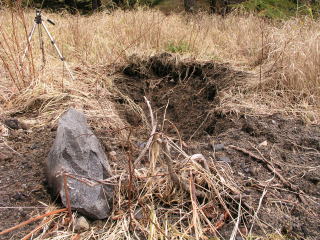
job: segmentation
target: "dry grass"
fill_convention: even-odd
[[[67,107],[72,106],[83,109],[90,119],[100,119],[103,125],[117,126],[118,130],[124,126],[113,107],[107,87],[112,85],[112,75],[118,64],[125,64],[131,55],[148,56],[168,50],[168,44],[187,44],[189,50],[181,57],[192,57],[199,59],[230,63],[237,68],[252,72],[256,76],[243,82],[241,89],[234,87],[222,93],[220,109],[226,111],[246,112],[250,114],[263,114],[277,112],[303,115],[308,122],[319,122],[320,79],[319,22],[306,19],[293,19],[283,23],[268,23],[252,15],[244,16],[231,15],[224,18],[202,14],[187,16],[180,14],[166,16],[160,12],[151,10],[123,11],[118,10],[112,13],[100,13],[90,16],[73,16],[66,14],[45,14],[56,22],[57,26],[48,26],[75,73],[77,81],[71,80],[46,37],[45,42],[45,54],[47,62],[41,70],[42,60],[37,33],[31,44],[32,51],[20,69],[21,56],[26,44],[26,33],[33,24],[34,12],[26,11],[22,12],[5,9],[0,12],[0,109],[7,112],[34,110],[36,105],[39,114],[38,119],[41,124],[53,123]],[[158,148],[153,144],[150,151],[153,161],[157,162],[151,170],[143,167],[136,169],[134,186],[130,189],[127,182],[128,176],[123,170],[114,173],[125,180],[119,182],[117,190],[116,205],[112,216],[99,231],[91,230],[80,235],[84,239],[135,239],[137,233],[150,239],[206,239],[207,234],[219,236],[216,230],[226,214],[231,218],[237,232],[237,219],[241,216],[254,217],[245,207],[239,207],[239,200],[226,202],[224,198],[234,199],[239,190],[228,173],[220,170],[213,161],[207,166],[183,152],[183,150],[164,135],[159,139]],[[185,187],[174,188],[175,182],[168,175],[168,167],[164,160],[168,156],[174,169],[179,169],[179,176]],[[48,237],[46,232],[49,228],[45,228],[37,239],[69,239],[74,233],[68,228]],[[200,190],[207,200],[202,203],[195,201],[196,192]],[[220,208],[213,208],[216,212],[206,212],[214,202]],[[170,151],[164,150],[164,143],[170,145]],[[140,215],[136,212],[141,210],[141,221],[134,220]],[[129,203],[128,191],[132,195]]]
[[[104,83],[108,82],[104,69],[107,65],[124,64],[130,55],[148,56],[168,50],[168,44],[178,46],[182,44],[187,47],[187,51],[183,53],[183,57],[194,57],[198,59],[211,60],[222,62],[229,62],[238,67],[255,73],[256,77],[247,81],[241,89],[233,89],[223,94],[222,101],[224,109],[242,111],[244,107],[249,112],[263,113],[279,111],[284,112],[301,112],[312,122],[318,122],[318,109],[320,92],[319,65],[320,61],[319,44],[319,34],[320,26],[319,22],[308,19],[293,19],[283,23],[269,23],[252,15],[244,16],[230,15],[224,18],[205,14],[199,14],[195,16],[186,16],[182,14],[175,14],[166,16],[160,12],[151,10],[123,11],[118,10],[112,13],[98,13],[94,15],[84,17],[65,14],[45,14],[56,22],[56,26],[49,25],[50,31],[56,39],[59,46],[77,73],[78,78],[86,77],[86,81],[98,79]],[[74,83],[69,81],[68,75],[60,61],[56,58],[56,54],[50,44],[49,40],[45,39],[45,53],[47,62],[43,70],[40,70],[42,59],[38,45],[38,35],[36,34],[32,46],[32,57],[26,60],[23,69],[19,70],[20,57],[26,44],[26,33],[33,23],[34,12],[12,13],[8,10],[2,10],[0,17],[1,42],[0,55],[2,60],[0,85],[2,102],[8,102],[18,93],[39,85],[47,91],[60,91],[63,87],[75,89]]]

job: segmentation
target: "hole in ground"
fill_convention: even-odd
[[[166,118],[172,122],[179,130],[183,137],[187,138],[191,136],[199,137],[205,133],[213,134],[215,130],[213,125],[215,121],[210,114],[215,107],[220,102],[217,96],[220,91],[240,82],[244,78],[249,74],[234,70],[227,64],[222,64],[211,62],[201,62],[193,60],[188,60],[180,61],[174,56],[167,53],[163,53],[144,60],[134,56],[130,58],[131,63],[124,67],[121,76],[114,79],[114,85],[119,92],[115,100],[121,115],[133,126],[138,126],[142,124],[142,117],[132,105],[136,104],[143,109],[146,114],[148,111],[143,97],[146,96],[151,102],[154,111],[161,123],[166,106],[167,106]],[[165,130],[169,131],[175,131],[172,126]]]

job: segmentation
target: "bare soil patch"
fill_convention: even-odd
[[[0,161],[1,175],[0,179],[1,183],[0,206],[0,220],[1,224],[0,231],[16,225],[21,222],[27,220],[32,217],[44,212],[45,207],[40,201],[48,205],[51,201],[50,197],[46,190],[45,184],[44,167],[44,163],[54,138],[54,133],[47,127],[28,129],[21,129],[18,125],[18,129],[9,129],[9,135],[4,144],[0,144]],[[0,237],[0,239],[20,239],[32,230],[38,224],[34,223],[22,229]],[[22,116],[7,116],[7,119],[21,119]]]
[[[114,83],[116,87],[124,96],[128,96],[134,103],[145,109],[145,103],[143,97],[146,96],[152,103],[158,116],[162,117],[165,108],[167,104],[167,115],[168,119],[172,120],[181,133],[185,136],[202,135],[205,128],[210,132],[211,130],[207,129],[210,125],[210,121],[212,111],[219,100],[218,93],[234,84],[239,85],[242,80],[250,74],[232,69],[226,64],[221,64],[210,62],[180,61],[173,56],[167,53],[163,53],[146,60],[141,60],[134,57],[130,60],[133,62],[123,69],[123,76],[115,79]],[[134,111],[132,107],[126,107],[126,99],[120,96],[115,99],[119,104],[120,113],[124,116],[130,125],[137,126],[143,121],[140,114]]]

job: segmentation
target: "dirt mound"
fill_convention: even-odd
[[[202,130],[207,130],[209,122],[210,114],[220,99],[216,97],[220,91],[227,88],[232,85],[239,84],[248,74],[244,72],[234,70],[226,64],[221,64],[210,62],[198,62],[189,60],[179,61],[175,56],[166,53],[152,57],[146,61],[132,56],[131,63],[123,69],[123,75],[114,79],[114,85],[122,94],[116,98],[120,112],[124,112],[124,116],[130,124],[136,126],[140,124],[142,120],[141,113],[134,111],[132,107],[128,106],[128,102],[124,96],[128,96],[135,104],[146,110],[143,97],[145,96],[152,102],[154,109],[160,120],[163,116],[167,104],[168,104],[166,112],[168,118],[181,132],[184,137],[191,136],[198,133],[203,134]]]

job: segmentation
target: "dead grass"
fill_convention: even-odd
[[[6,112],[38,110],[38,119],[41,124],[54,123],[62,112],[70,106],[83,109],[88,117],[96,121],[100,119],[104,125],[116,126],[119,130],[124,126],[113,107],[107,87],[111,86],[113,72],[118,64],[125,64],[128,58],[134,54],[141,56],[149,56],[166,50],[169,43],[178,44],[186,42],[188,51],[181,57],[193,57],[198,59],[228,62],[237,67],[251,72],[256,76],[244,82],[241,88],[233,88],[221,93],[220,110],[226,111],[245,112],[249,114],[268,114],[275,112],[300,115],[310,122],[319,122],[320,79],[319,22],[306,19],[293,19],[283,23],[268,23],[252,15],[244,16],[230,15],[225,18],[203,14],[192,16],[177,14],[166,16],[160,12],[152,10],[120,11],[109,13],[98,13],[91,16],[72,16],[66,13],[58,14],[45,13],[56,22],[56,26],[49,26],[51,32],[75,73],[77,80],[72,82],[45,35],[45,51],[46,63],[41,70],[42,60],[37,33],[31,44],[32,52],[20,68],[22,54],[26,43],[26,36],[33,23],[34,11],[13,12],[7,9],[0,11],[0,107]],[[112,216],[98,232],[95,228],[81,234],[81,239],[134,239],[139,234],[150,239],[206,239],[207,234],[219,236],[217,230],[227,216],[231,218],[237,232],[237,219],[245,215],[252,219],[254,215],[236,199],[240,191],[227,172],[221,172],[212,161],[207,167],[198,159],[188,155],[171,140],[164,135],[157,139],[158,147],[153,144],[149,151],[154,163],[152,169],[142,167],[135,170],[135,185],[129,189],[127,182],[128,176],[124,171],[114,172],[124,181],[119,181],[115,208]],[[49,228],[44,228],[43,232],[35,239],[68,239],[75,235],[69,226],[51,236],[46,235]],[[179,178],[184,184],[179,187],[168,175],[168,167],[164,160],[167,156],[174,169],[179,169]],[[200,191],[205,199],[210,200],[199,204],[195,199],[195,195]],[[206,212],[213,203],[220,205],[214,213]],[[138,210],[144,216],[140,221],[134,220],[138,217]],[[128,191],[132,194],[128,204]],[[226,196],[231,199],[228,203],[224,200]],[[169,153],[165,147],[171,148]]]
[[[228,62],[241,68],[256,73],[256,77],[247,81],[241,89],[232,89],[222,97],[222,107],[241,112],[243,107],[250,112],[264,113],[277,111],[302,113],[311,122],[317,122],[319,118],[318,110],[320,91],[319,65],[320,61],[319,44],[320,22],[308,19],[294,19],[281,23],[270,23],[251,15],[245,16],[230,15],[224,18],[217,16],[211,16],[204,13],[193,16],[186,16],[182,14],[175,14],[167,16],[158,11],[141,9],[136,11],[117,11],[110,13],[98,13],[94,15],[85,17],[68,15],[67,13],[57,14],[45,14],[56,22],[56,26],[49,25],[50,31],[56,39],[59,46],[75,71],[78,78],[84,78],[88,81],[99,79],[106,84],[110,83],[103,71],[107,65],[124,64],[130,55],[148,56],[167,50],[169,44],[178,45],[183,44],[187,51],[183,53],[183,57],[193,57],[199,59]],[[20,92],[38,87],[45,91],[65,91],[69,88],[76,89],[74,82],[69,81],[68,73],[63,67],[49,41],[45,35],[45,48],[46,64],[43,70],[39,69],[42,64],[37,33],[32,43],[32,55],[25,61],[23,69],[19,69],[23,50],[26,45],[26,33],[33,23],[34,12],[29,11],[22,13],[2,10],[0,17],[1,43],[0,54],[2,61],[1,68],[1,102],[9,102]],[[90,76],[85,75],[91,72]]]

